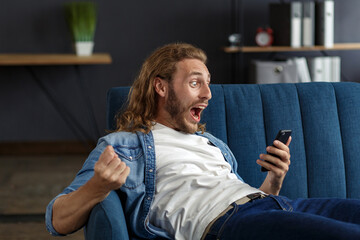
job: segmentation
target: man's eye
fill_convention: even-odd
[[[191,82],[190,83],[191,87],[197,87],[198,86],[198,82],[197,81],[193,81]]]

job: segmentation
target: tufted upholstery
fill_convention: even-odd
[[[228,144],[239,162],[238,172],[246,182],[253,186],[260,186],[266,174],[261,172],[259,167],[255,162],[259,154],[264,152],[267,145],[270,145],[279,129],[292,129],[293,140],[290,146],[291,154],[291,167],[285,180],[281,194],[291,198],[304,197],[323,197],[360,198],[360,139],[360,84],[356,83],[323,83],[276,84],[252,85],[245,84],[225,85],[211,85],[213,97],[208,108],[204,111],[203,122],[207,123],[207,130]],[[111,88],[108,94],[107,123],[109,128],[114,128],[114,115],[126,100],[129,89],[128,87]],[[112,211],[107,218],[118,217],[119,212]],[[97,224],[88,224],[87,229],[97,228]],[[126,230],[123,224],[112,227]],[[90,223],[97,223],[94,219],[90,218]],[[87,234],[87,239],[96,239]],[[105,239],[124,239],[122,238],[101,238]],[[120,200],[117,209],[121,209]]]

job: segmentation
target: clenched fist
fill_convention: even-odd
[[[94,172],[93,182],[99,187],[99,191],[103,191],[107,194],[112,190],[118,189],[125,183],[128,176],[130,172],[130,168],[123,162],[121,160],[115,152],[112,146],[107,146],[103,153],[100,155],[99,159],[94,167]]]

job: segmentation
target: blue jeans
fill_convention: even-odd
[[[303,199],[291,200],[285,197],[271,195],[263,199],[258,199],[242,205],[233,204],[234,208],[230,209],[226,214],[218,219],[212,226],[204,240],[221,239],[275,239],[279,240],[314,239],[318,240],[323,239],[360,239],[360,200],[340,199]]]

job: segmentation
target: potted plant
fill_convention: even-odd
[[[82,56],[88,56],[92,54],[94,43],[94,37],[97,17],[96,10],[96,6],[94,2],[71,2],[65,4],[65,16],[73,39],[75,50],[77,55]]]

